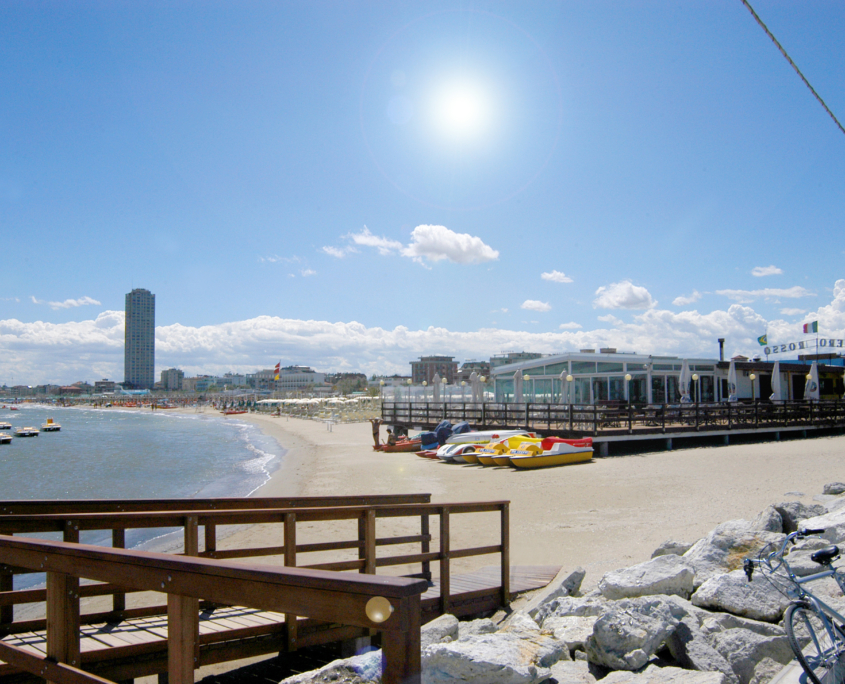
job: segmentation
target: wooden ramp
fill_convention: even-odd
[[[134,618],[115,623],[96,623],[81,626],[80,652],[83,667],[90,672],[121,681],[160,672],[167,653],[168,619],[166,614]],[[282,652],[286,650],[286,630],[284,613],[240,607],[218,607],[201,611],[199,618],[199,664],[206,665],[231,659],[231,653],[236,652],[242,657]],[[499,566],[488,566],[470,573],[451,576],[450,612],[468,618],[500,607],[501,578]],[[512,566],[510,573],[511,596],[544,587],[556,576],[561,566]],[[300,619],[298,627],[300,646],[323,644],[360,635],[348,627],[339,629]],[[41,657],[47,654],[46,629],[6,635],[1,641]],[[424,622],[441,615],[441,584],[435,580],[421,597],[421,606]],[[19,669],[0,662],[0,681],[22,681]]]

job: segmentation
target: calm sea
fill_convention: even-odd
[[[0,409],[0,422],[8,422],[15,426],[41,426],[49,416],[62,425],[61,432],[43,433],[33,438],[14,438],[11,444],[0,445],[0,500],[29,499],[68,499],[199,498],[229,496],[247,496],[267,481],[279,464],[284,451],[279,444],[252,425],[211,412],[177,415],[170,411],[63,408],[21,405],[18,411]],[[128,533],[127,546],[145,545],[166,532],[148,530]],[[80,541],[108,544],[108,536],[98,533],[86,533]]]

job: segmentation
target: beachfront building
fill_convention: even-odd
[[[681,387],[680,378],[684,362],[688,364],[690,400],[705,403],[729,400],[728,376],[731,362],[722,360],[620,353],[612,349],[603,349],[598,352],[587,350],[562,354],[501,366],[492,370],[496,402],[517,402],[519,390],[516,372],[522,371],[522,401],[536,403],[608,404],[621,403],[656,404],[673,404],[681,402]],[[736,376],[736,395],[739,400],[767,399],[772,395],[773,363],[736,356],[733,360]],[[797,401],[803,399],[809,364],[801,361],[781,361],[779,365],[781,396],[777,399]],[[841,398],[843,391],[843,367],[818,365],[822,399]]]
[[[116,383],[107,379],[103,379],[99,381],[95,381],[94,386],[94,392],[99,394],[100,393],[114,393],[116,388]]]
[[[491,374],[491,364],[487,361],[466,360],[461,366],[456,375],[455,381],[457,385],[464,381],[469,383],[472,373],[475,372],[478,377],[490,378]]]
[[[518,363],[542,358],[544,355],[540,353],[521,351],[523,352],[505,352],[492,356],[489,362],[491,369],[506,365],[510,365]]]
[[[411,375],[414,384],[420,384],[425,381],[430,384],[436,373],[441,379],[445,378],[448,384],[454,384],[457,372],[458,364],[452,356],[425,356],[416,361],[411,362],[412,371]]]
[[[278,391],[314,391],[322,388],[325,383],[325,374],[316,372],[309,367],[303,366],[288,366],[280,369],[279,378],[275,383],[275,389]]]
[[[183,391],[184,372],[179,369],[172,368],[162,371],[161,370],[160,379],[162,389],[166,391]]]
[[[124,387],[136,389],[152,389],[154,385],[155,355],[155,295],[146,289],[136,288],[125,295],[125,348]]]

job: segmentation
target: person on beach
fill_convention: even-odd
[[[371,418],[370,420],[372,427],[372,433],[374,441],[374,446],[377,447],[380,445],[380,428],[381,420],[378,418]]]
[[[387,430],[388,435],[387,440],[387,444],[392,446],[396,444],[397,440],[395,435],[392,430],[389,428]]]

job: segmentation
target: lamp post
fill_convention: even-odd
[[[443,377],[441,380],[444,397],[443,395],[444,404],[446,401],[446,392],[447,378]]]
[[[412,380],[410,377],[407,381],[408,389],[408,393],[409,405],[411,404],[412,400]]]
[[[699,385],[698,387],[699,375],[697,374],[693,374],[692,377],[694,384],[695,402],[699,404]]]
[[[424,380],[422,383],[423,389],[423,399],[427,404],[427,397],[426,393],[427,381]]]
[[[380,386],[380,396],[382,403],[384,400],[384,387],[385,383],[384,380],[380,380],[379,384]]]
[[[572,375],[568,374],[566,377],[567,385],[568,403],[572,405],[572,383],[574,379]]]
[[[630,395],[629,384],[632,379],[632,374],[628,373],[624,376],[625,382],[625,391],[626,399],[629,406],[630,404]]]
[[[483,405],[484,401],[484,385],[486,382],[487,378],[485,376],[481,376],[480,375],[479,380],[481,387],[481,393],[480,391],[481,397],[481,402]]]
[[[531,374],[524,374],[523,376],[523,380],[526,384],[532,379],[530,375]],[[533,393],[533,385],[532,387],[532,395]]]
[[[756,401],[755,392],[755,387],[754,383],[756,378],[756,374],[752,373],[750,375],[752,394],[752,402]]]

